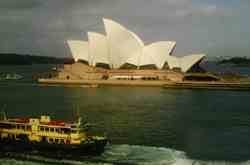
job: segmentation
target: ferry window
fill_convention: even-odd
[[[53,142],[53,139],[51,138],[49,138],[49,142]]]
[[[55,139],[55,143],[58,143],[59,141],[59,139]]]
[[[26,128],[29,132],[31,130],[31,126],[27,125],[29,126],[26,126]]]
[[[44,131],[44,127],[40,127],[40,130],[43,131]]]
[[[54,132],[54,128],[49,128],[50,133],[51,132]]]
[[[61,139],[60,142],[62,145],[64,143],[64,139]]]
[[[22,130],[25,130],[25,126],[23,124],[21,127]]]
[[[49,128],[46,127],[45,130],[48,131],[49,131]]]
[[[4,128],[9,129],[11,128],[11,125],[10,124],[2,123],[0,124],[0,128]]]
[[[73,133],[77,133],[77,131],[75,130],[70,131]]]
[[[71,132],[69,128],[61,128],[62,133],[70,133]]]
[[[59,132],[59,129],[57,128],[55,128],[55,132]]]

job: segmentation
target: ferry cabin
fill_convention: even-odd
[[[39,142],[43,142],[53,144],[79,144],[83,143],[88,140],[88,136],[87,131],[80,127],[81,125],[81,120],[79,119],[77,123],[66,123],[62,121],[52,121],[49,116],[41,116],[41,119],[33,118],[20,118],[14,119],[0,120],[0,141],[23,141],[33,143]]]

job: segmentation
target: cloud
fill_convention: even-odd
[[[214,3],[198,3],[193,0],[21,0],[0,0],[0,22],[1,26],[0,31],[0,51],[18,52],[22,53],[22,51],[29,52],[40,52],[45,55],[50,55],[64,56],[68,55],[68,48],[64,45],[66,39],[86,39],[86,32],[91,31],[104,32],[104,29],[101,18],[105,17],[113,19],[121,23],[139,35],[144,40],[150,42],[158,40],[177,40],[178,50],[192,50],[195,44],[201,40],[197,34],[194,35],[194,29],[201,28],[202,25],[193,27],[192,22],[199,17],[204,18],[200,23],[207,18],[218,19],[216,18],[226,16],[232,11],[225,6]]]

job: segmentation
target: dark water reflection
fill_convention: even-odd
[[[76,116],[77,111],[90,122],[96,124],[108,134],[112,144],[125,144],[162,147],[171,148],[184,151],[191,157],[211,160],[220,159],[228,160],[239,159],[250,160],[250,92],[224,91],[194,90],[172,90],[160,88],[126,87],[110,87],[88,88],[74,87],[52,86],[41,86],[31,81],[32,74],[39,72],[46,71],[53,66],[22,66],[18,67],[0,67],[0,71],[10,71],[25,75],[25,80],[14,82],[0,82],[0,109],[5,103],[7,107],[8,116],[38,116],[43,114],[47,114],[59,119],[71,120]]]

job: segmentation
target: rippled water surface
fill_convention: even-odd
[[[250,91],[227,91],[197,90],[173,90],[161,88],[141,87],[102,87],[94,88],[74,87],[52,86],[42,86],[34,82],[30,81],[31,73],[28,66],[22,70],[26,76],[26,80],[11,82],[0,82],[0,106],[6,104],[7,108],[8,116],[38,116],[43,114],[47,114],[58,119],[72,120],[77,112],[88,121],[95,124],[107,133],[110,140],[110,145],[102,156],[88,160],[84,159],[83,161],[65,160],[68,164],[181,164],[228,164],[249,164],[250,156]],[[44,162],[45,158],[35,157],[39,161],[29,160],[18,160],[9,156],[2,156],[0,164],[66,164],[57,160],[49,160]],[[39,71],[44,67],[38,66]],[[205,162],[199,162],[194,160],[201,160]]]

